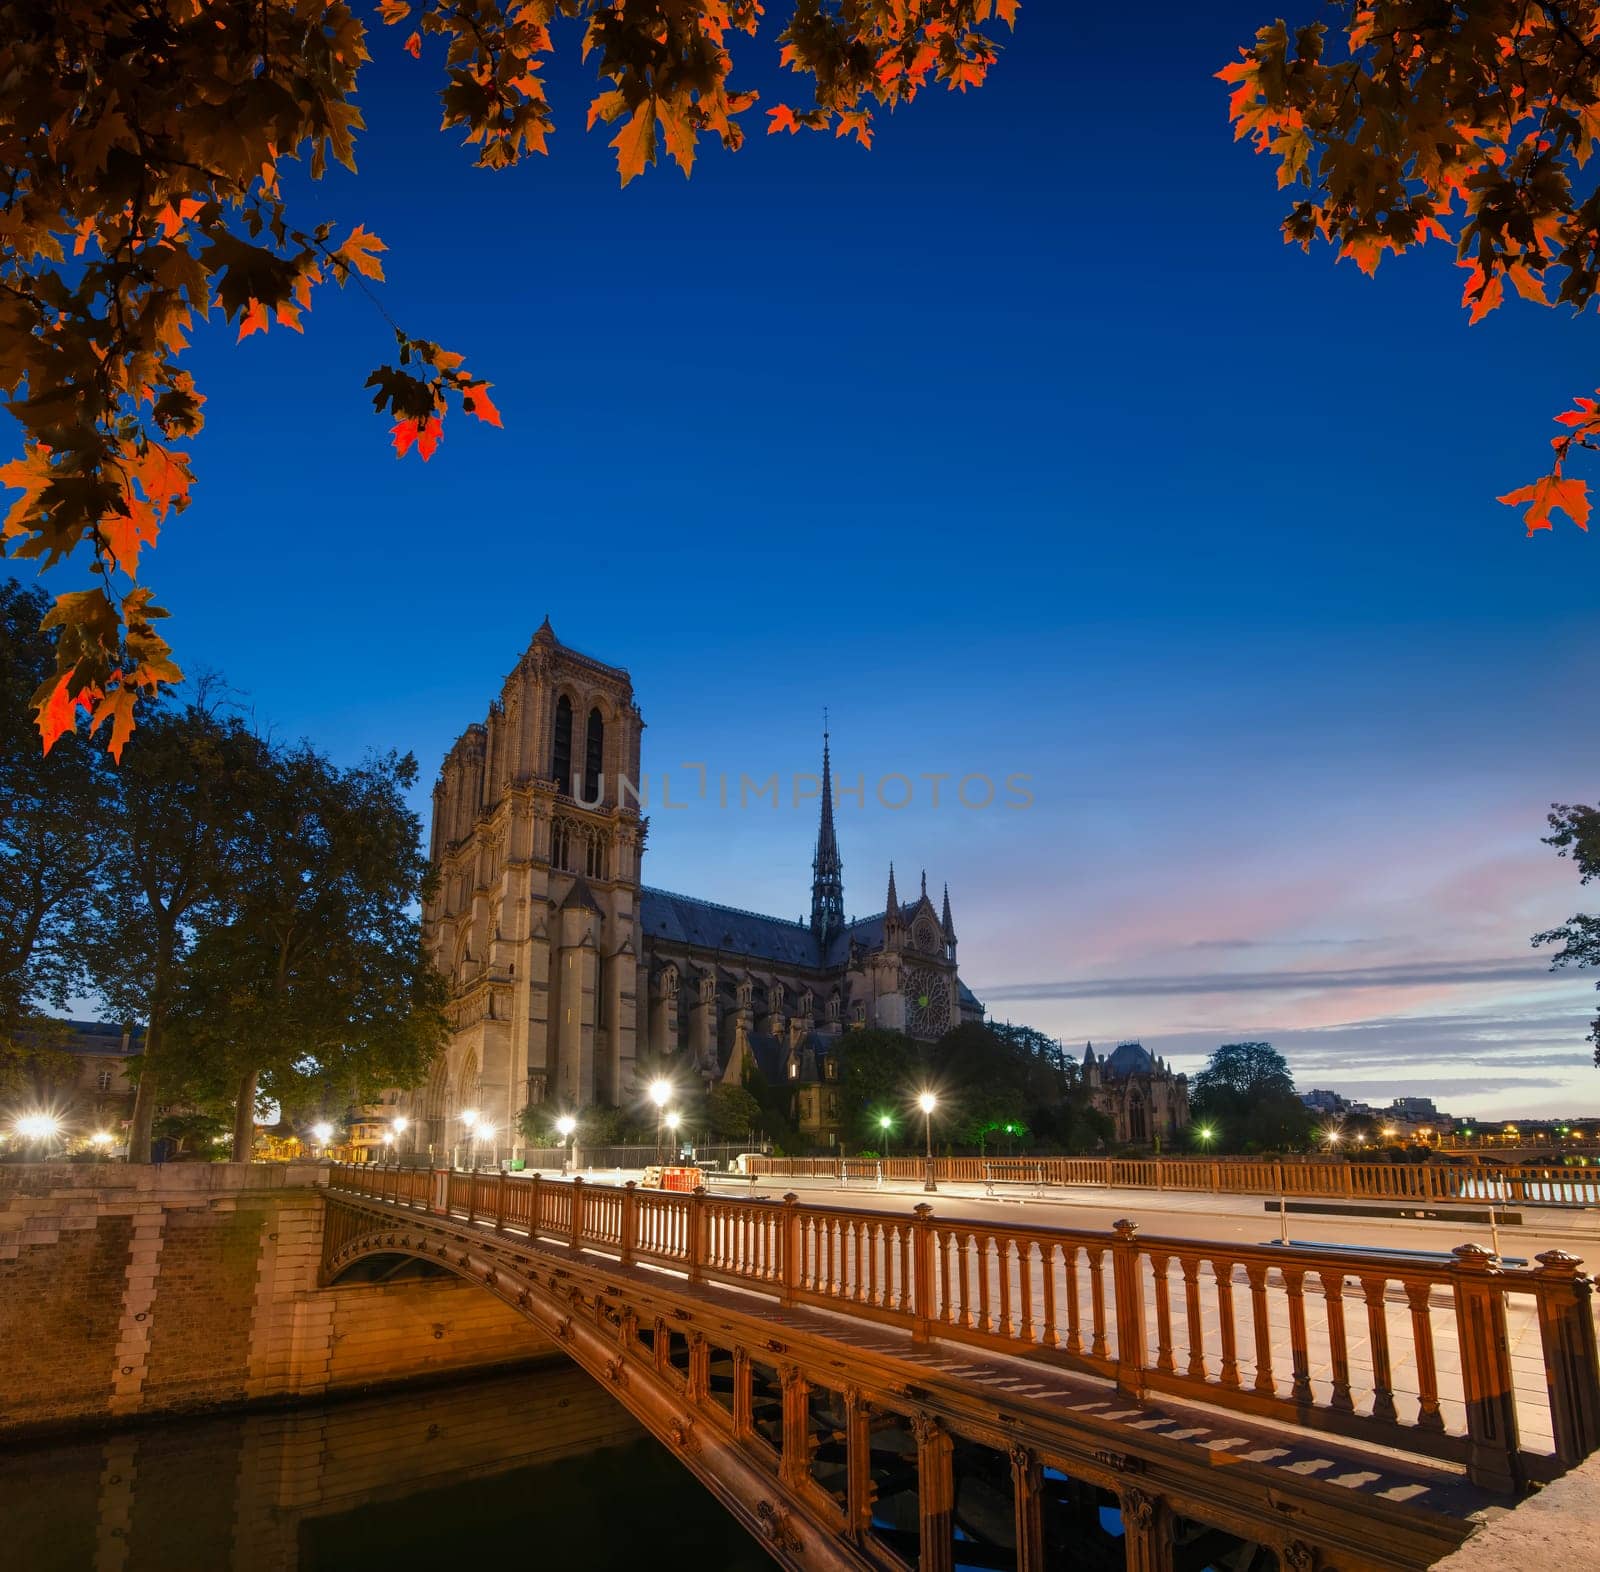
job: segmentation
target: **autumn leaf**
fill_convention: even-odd
[[[1554,472],[1531,484],[1497,498],[1500,503],[1510,506],[1528,505],[1524,517],[1528,533],[1554,528],[1550,513],[1556,509],[1564,511],[1579,528],[1587,531],[1590,505],[1586,483],[1579,479],[1564,478],[1558,473]]]
[[[241,342],[244,338],[257,331],[266,332],[269,325],[269,317],[265,306],[261,301],[252,298],[241,316],[239,329],[236,342]]]
[[[415,59],[420,59],[422,45],[421,34],[414,31],[405,41],[403,49]]]
[[[65,671],[54,674],[34,697],[33,706],[36,711],[36,723],[42,737],[42,752],[47,755],[60,736],[73,729],[77,705],[70,693],[70,683],[77,666],[72,666]]]
[[[488,396],[489,383],[477,383],[466,388],[462,394],[464,407],[481,421],[503,429],[503,422],[499,412]]]
[[[617,150],[618,170],[624,187],[636,176],[642,174],[647,164],[653,164],[655,160],[655,115],[653,103],[649,98],[640,103],[609,145]]]
[[[767,112],[769,118],[768,135],[781,131],[787,131],[794,135],[802,128],[791,106],[781,104]]]
[[[442,437],[442,421],[437,417],[427,417],[422,419],[403,418],[396,422],[392,430],[393,443],[398,457],[404,457],[413,445],[424,462],[430,459]]]
[[[92,737],[107,720],[112,724],[106,748],[115,761],[120,764],[123,751],[135,727],[135,708],[138,696],[136,688],[130,683],[123,681],[100,696],[91,716],[89,730]]]
[[[383,281],[384,275],[382,267],[375,255],[388,249],[377,236],[366,231],[363,226],[357,225],[350,235],[334,254],[335,261],[374,281]]]

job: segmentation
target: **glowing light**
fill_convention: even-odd
[[[1199,1128],[1197,1132],[1199,1139],[1203,1142],[1208,1142],[1215,1138],[1215,1132],[1213,1128],[1209,1126],[1204,1126]]]
[[[925,1091],[919,1095],[917,1100],[918,1106],[925,1115],[930,1114],[936,1109],[938,1102],[936,1095],[930,1091]]]
[[[54,1116],[42,1112],[24,1115],[16,1121],[15,1129],[17,1134],[29,1140],[46,1140],[54,1138],[60,1132],[60,1123]]]
[[[324,1121],[314,1124],[311,1128],[311,1133],[319,1145],[326,1145],[333,1134],[332,1125]]]
[[[395,1138],[393,1133],[385,1133],[382,1138],[384,1146],[393,1146]]]
[[[562,1115],[556,1122],[556,1127],[560,1135],[565,1139],[571,1137],[576,1128],[576,1119],[570,1115]]]
[[[664,1122],[669,1130],[676,1131],[681,1123],[681,1116],[676,1110],[666,1113]]]
[[[892,1125],[892,1119],[890,1115],[886,1114],[881,1114],[877,1122],[881,1130],[888,1131]]]
[[[90,1141],[93,1146],[104,1149],[114,1143],[115,1137],[110,1131],[98,1130],[91,1134]]]
[[[478,1121],[479,1115],[475,1109],[466,1109],[459,1115],[463,1123],[469,1131],[475,1127]]]
[[[664,1079],[657,1079],[650,1084],[648,1091],[649,1098],[659,1109],[663,1109],[670,1099],[672,1091],[671,1084]]]
[[[409,1126],[409,1120],[404,1116],[396,1116],[392,1121],[392,1128],[396,1136],[403,1134]]]
[[[480,1142],[488,1142],[492,1141],[496,1133],[495,1125],[488,1123],[479,1123],[474,1126],[473,1133],[473,1140]]]

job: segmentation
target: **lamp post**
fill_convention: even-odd
[[[576,1147],[573,1139],[576,1129],[576,1119],[570,1115],[562,1115],[556,1122],[556,1128],[562,1139],[564,1145],[571,1142],[571,1152],[564,1165],[567,1171],[576,1172]]]
[[[677,1154],[677,1132],[681,1123],[681,1115],[677,1110],[667,1112],[664,1116],[664,1121],[667,1129],[673,1140],[675,1158]]]
[[[474,1147],[487,1143],[490,1147],[492,1168],[497,1166],[496,1128],[493,1124],[481,1122],[475,1125],[473,1132]],[[475,1150],[473,1161],[474,1172],[481,1165],[481,1158]]]
[[[460,1118],[466,1132],[470,1143],[472,1132],[478,1120],[478,1112],[474,1109],[467,1109],[461,1113]],[[460,1168],[460,1143],[458,1139],[452,1151],[452,1168]]]
[[[662,1154],[663,1136],[662,1136],[664,1112],[672,1092],[671,1084],[664,1079],[658,1078],[649,1085],[648,1095],[657,1108],[657,1127],[656,1156],[659,1164]]]
[[[102,1160],[108,1156],[111,1147],[114,1143],[116,1137],[108,1130],[96,1130],[90,1137],[90,1142],[95,1151],[96,1156]]]
[[[918,1097],[918,1105],[924,1114],[925,1122],[925,1146],[926,1172],[924,1190],[927,1194],[936,1192],[931,1141],[931,1115],[937,1106],[938,1101],[936,1095],[930,1091],[925,1091]]]
[[[393,1134],[392,1151],[397,1162],[400,1153],[401,1139],[409,1126],[409,1121],[405,1116],[401,1115],[395,1117],[391,1122],[391,1127]]]
[[[890,1155],[890,1136],[892,1129],[892,1119],[889,1114],[885,1113],[879,1116],[877,1121],[882,1134],[885,1150],[885,1156]]]
[[[319,1155],[326,1155],[326,1149],[333,1133],[332,1125],[325,1121],[319,1121],[312,1126],[310,1132],[317,1144]]]
[[[1202,1145],[1202,1150],[1208,1152],[1210,1148],[1210,1143],[1215,1139],[1215,1130],[1211,1125],[1197,1127],[1196,1135]]]

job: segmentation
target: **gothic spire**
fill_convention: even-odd
[[[897,896],[893,864],[890,862],[886,902],[886,918],[893,921],[900,916]]]
[[[825,717],[820,823],[813,863],[813,888],[811,926],[819,945],[824,948],[833,935],[843,929],[842,860],[839,852],[834,821],[828,729]]]
[[[955,942],[956,936],[953,925],[948,889],[948,884],[944,884],[942,922],[943,936],[947,944]]]

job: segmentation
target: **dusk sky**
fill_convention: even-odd
[[[764,109],[788,95],[772,39],[735,49],[738,77],[763,91],[739,155],[705,148],[691,181],[664,165],[619,192],[605,133],[582,130],[594,78],[559,29],[552,156],[491,175],[437,129],[436,55],[410,61],[395,30],[376,29],[356,179],[342,173],[302,193],[302,216],[364,223],[388,243],[383,305],[408,331],[445,342],[494,383],[503,433],[451,414],[432,462],[397,461],[361,382],[392,350],[383,321],[360,293],[322,292],[301,338],[280,328],[239,345],[220,318],[198,336],[191,366],[208,398],[194,503],[145,561],[184,666],[221,671],[269,727],[352,761],[370,747],[415,751],[421,809],[445,748],[486,706],[547,611],[562,641],[630,670],[646,721],[645,771],[687,808],[652,807],[646,882],[780,915],[808,908],[815,802],[737,808],[737,779],[815,770],[827,705],[838,774],[868,791],[839,807],[848,911],[880,911],[891,857],[902,892],[950,883],[964,978],[992,1011],[1082,1044],[1136,1037],[1190,1071],[1221,1041],[1267,1037],[1288,1056],[1298,1082],[1379,1101],[1416,1092],[1472,1116],[1600,1113],[1600,1080],[1584,1038],[1596,1002],[1590,975],[1550,975],[1528,936],[1600,901],[1540,839],[1548,804],[1600,794],[1594,679],[1600,647],[1600,542],[1565,525],[1532,541],[1495,497],[1540,473],[1555,413],[1600,380],[1593,324],[1517,302],[1470,328],[1447,247],[1384,263],[1377,280],[1282,244],[1273,167],[1232,140],[1217,70],[1277,7],[1231,0],[1177,5],[1133,28],[1124,10],[1031,1],[988,87],[965,96],[934,91],[880,124],[871,152],[826,136],[764,136]],[[1030,776],[1031,807],[961,808],[952,788],[967,773]],[[913,806],[887,811],[872,786],[891,771],[913,778]],[[949,774],[936,810],[922,775]]]

